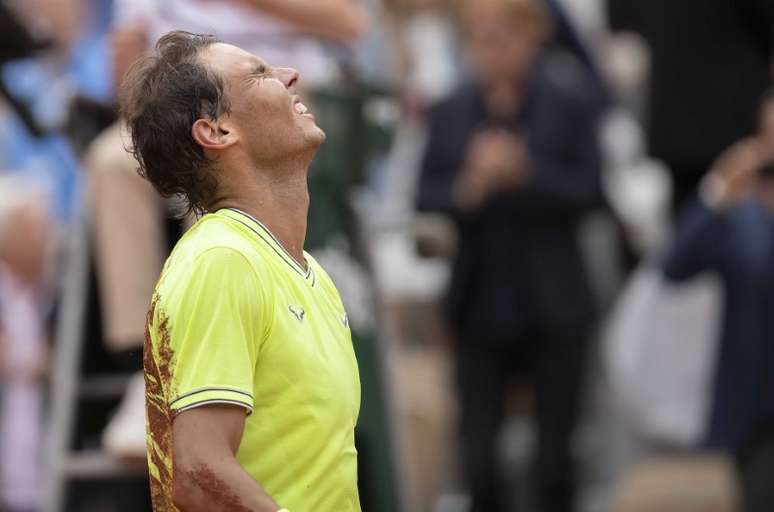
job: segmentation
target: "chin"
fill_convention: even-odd
[[[319,126],[315,125],[315,127],[307,133],[306,139],[312,144],[319,146],[326,140],[327,136],[323,130]]]

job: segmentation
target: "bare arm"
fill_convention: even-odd
[[[356,0],[241,0],[242,2],[283,20],[297,25],[305,31],[343,42],[352,42],[358,38],[366,28],[367,20],[366,13]]]
[[[235,455],[240,443],[245,423],[245,410],[239,407],[215,405],[199,407],[182,413],[173,421],[174,493],[173,499],[176,506],[183,512],[277,512],[280,508],[264,490],[236,461]]]

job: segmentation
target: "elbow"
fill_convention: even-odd
[[[195,505],[196,501],[194,498],[195,492],[195,487],[192,482],[186,471],[176,469],[173,482],[172,499],[174,506],[182,512],[195,512],[198,510]]]
[[[196,461],[187,457],[179,457],[175,462],[173,479],[172,498],[173,504],[182,512],[204,512],[208,509],[204,499],[203,499],[201,487],[196,480],[195,472]]]

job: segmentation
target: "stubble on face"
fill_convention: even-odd
[[[260,58],[231,45],[219,43],[213,45],[204,52],[203,57],[222,78],[231,109],[228,115],[232,127],[237,130],[240,140],[253,160],[272,162],[292,158],[296,155],[316,151],[325,139],[325,135],[312,117],[300,114],[293,108],[296,97],[294,86],[288,83],[290,70],[286,68],[273,68]]]

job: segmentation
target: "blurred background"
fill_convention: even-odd
[[[116,108],[116,89],[129,65],[172,28],[214,34],[276,64],[299,68],[305,101],[329,136],[310,172],[311,205],[307,248],[332,275],[347,307],[363,383],[363,403],[357,434],[363,512],[745,512],[774,510],[774,104],[771,83],[774,0],[309,0],[318,17],[270,0],[0,0],[0,512],[150,512],[146,475],[141,357],[145,312],[164,258],[191,220],[175,221],[176,200],[162,200],[137,174]]]

